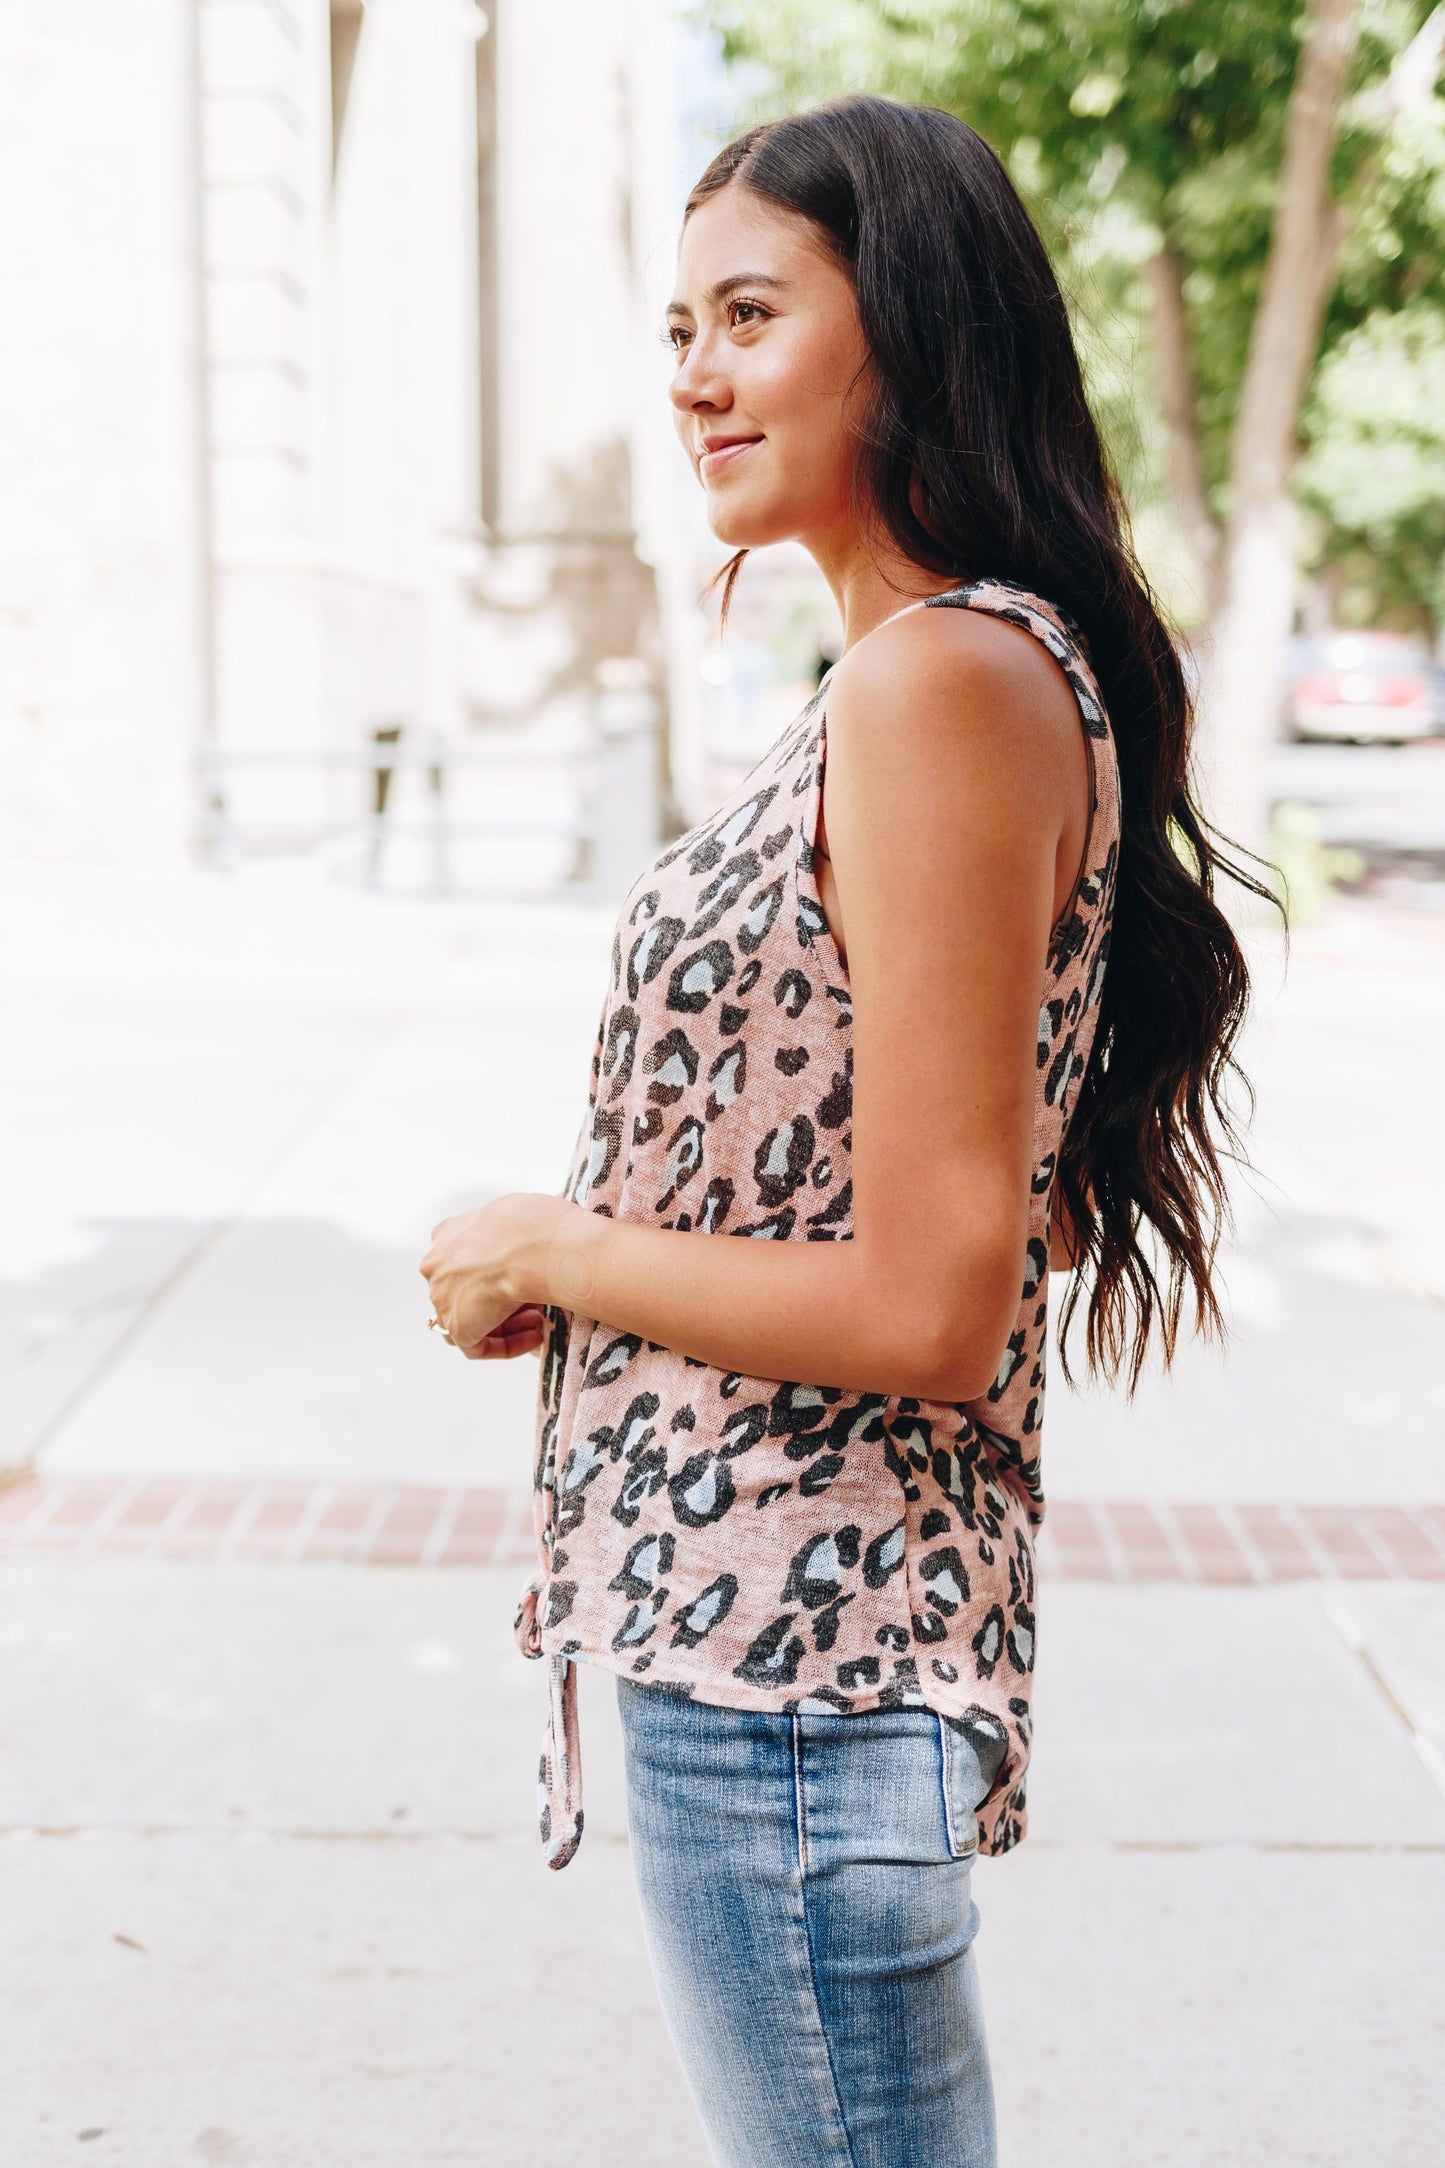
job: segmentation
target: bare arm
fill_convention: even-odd
[[[508,1199],[443,1225],[423,1267],[457,1339],[482,1338],[522,1304],[553,1302],[722,1368],[841,1387],[953,1400],[976,1397],[992,1381],[1019,1301],[1028,1215],[1038,1002],[1051,925],[1076,868],[1086,799],[1079,722],[1066,682],[1029,636],[978,616],[922,611],[860,644],[837,669],[828,705],[827,830],[854,1000],[853,1240],[838,1244],[749,1242],[618,1222],[554,1200]]]

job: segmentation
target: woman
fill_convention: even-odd
[[[845,650],[799,718],[729,802],[643,873],[622,908],[578,1161],[564,1198],[512,1196],[440,1223],[424,1265],[441,1327],[472,1358],[545,1347],[536,1504],[541,1564],[518,1626],[552,1677],[542,1823],[551,1865],[565,1865],[582,1832],[574,1662],[617,1674],[638,1882],[661,1995],[718,2161],[743,2168],[974,2168],[994,2160],[993,2107],[972,1952],[971,1856],[1009,1850],[1024,1833],[1048,1258],[1086,1279],[1090,1360],[1135,1375],[1152,1332],[1170,1352],[1186,1301],[1211,1326],[1222,1087],[1248,992],[1244,962],[1211,893],[1218,859],[1188,792],[1189,705],[1177,657],[1131,554],[1049,261],[1001,165],[976,133],[943,113],[862,97],[750,131],[716,158],[688,201],[670,320],[675,418],[718,536],[738,552],[796,536],[837,596]]]

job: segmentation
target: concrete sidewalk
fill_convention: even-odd
[[[85,2158],[155,2168],[219,2161],[255,2168],[573,2168],[693,2168],[707,2157],[655,2005],[631,1893],[615,1719],[605,1679],[583,1681],[588,1834],[571,1869],[548,1875],[534,1834],[532,1784],[541,1717],[535,1673],[514,1656],[507,1627],[514,1577],[485,1572],[127,1565],[12,1568],[5,1580],[0,1706],[0,2003],[6,2011],[1,2115],[7,2168],[53,2168],[90,2132]],[[1416,2168],[1435,2157],[1445,2102],[1445,1802],[1376,1681],[1348,1650],[1316,1587],[1239,1591],[1063,1588],[1044,1592],[1034,1830],[1019,1853],[976,1872],[1005,2168],[1212,2168],[1219,2162]],[[1347,1599],[1402,1684],[1445,1626],[1445,1591],[1359,1587]]]
[[[558,1187],[580,1118],[611,929],[605,914],[575,907],[470,907],[332,890],[286,868],[234,886],[211,878],[131,884],[86,869],[0,870],[0,913],[36,932],[0,958],[14,1057],[0,1074],[6,1212],[0,1226],[0,1466],[38,1456],[47,1470],[399,1477],[442,1483],[526,1480],[534,1373],[527,1363],[475,1371],[434,1346],[416,1263],[436,1218],[500,1189]],[[1259,1096],[1254,1175],[1235,1189],[1240,1233],[1224,1258],[1234,1330],[1228,1357],[1188,1344],[1170,1380],[1147,1377],[1135,1402],[1051,1383],[1047,1471],[1053,1496],[1275,1497],[1432,1499],[1445,1495],[1445,1158],[1433,1146],[1445,1125],[1445,915],[1352,904],[1294,938],[1287,978],[1277,940],[1259,941],[1259,1001],[1246,1056]]]
[[[1293,1585],[1166,1585],[1148,1578],[1148,1547],[1205,1501],[1237,1532],[1232,1503],[1415,1505],[1445,1501],[1445,1309],[1435,1244],[1445,1202],[1445,920],[1357,906],[1298,939],[1285,992],[1263,1002],[1253,1039],[1261,1177],[1228,1260],[1237,1330],[1227,1365],[1197,1348],[1133,1402],[1053,1388],[1045,1462],[1061,1530],[1098,1525],[1043,1581],[1032,1833],[1019,1854],[977,1870],[1005,2168],[1420,2167],[1445,2124],[1445,1579],[1337,1577],[1327,1546]],[[547,1875],[533,1828],[539,1680],[511,1648],[514,1566],[206,1562],[76,1544],[0,1566],[0,2162],[38,2168],[73,2157],[164,2168],[219,2161],[249,2168],[696,2168],[706,2155],[651,1992],[631,1891],[608,1682],[584,1681],[588,1835],[572,1869]],[[531,1362],[478,1372],[436,1345],[415,1263],[434,1219],[495,1189],[557,1186],[578,1120],[610,928],[596,912],[427,904],[327,890],[283,868],[234,885],[28,868],[0,875],[0,909],[39,931],[0,963],[15,1055],[0,1076],[0,1134],[12,1145],[0,1242],[0,1464],[110,1488],[151,1475],[262,1497],[267,1482],[515,1491],[530,1461]],[[1138,1543],[1141,1579],[1112,1581],[1108,1544]],[[1139,1528],[1093,1500],[1160,1502]]]

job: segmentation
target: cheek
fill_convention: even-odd
[[[767,434],[793,488],[811,495],[846,496],[850,489],[857,446],[846,424],[844,399],[849,376],[828,357],[815,353],[761,358],[752,383],[737,387],[741,403]]]

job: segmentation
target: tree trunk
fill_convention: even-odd
[[[1217,612],[1220,532],[1209,502],[1200,447],[1197,395],[1189,347],[1183,292],[1184,263],[1179,253],[1167,242],[1143,265],[1149,299],[1156,391],[1165,433],[1169,473],[1182,528],[1196,559],[1201,584],[1200,599],[1202,616],[1207,624]]]
[[[1205,670],[1201,774],[1207,812],[1214,824],[1249,848],[1260,849],[1268,834],[1268,754],[1278,729],[1284,647],[1292,628],[1295,593],[1295,514],[1289,487],[1298,449],[1298,420],[1333,282],[1344,221],[1330,193],[1330,165],[1359,32],[1360,0],[1311,0],[1299,64],[1287,111],[1284,152],[1261,297],[1256,310],[1231,447],[1229,514],[1221,559],[1221,594]]]

